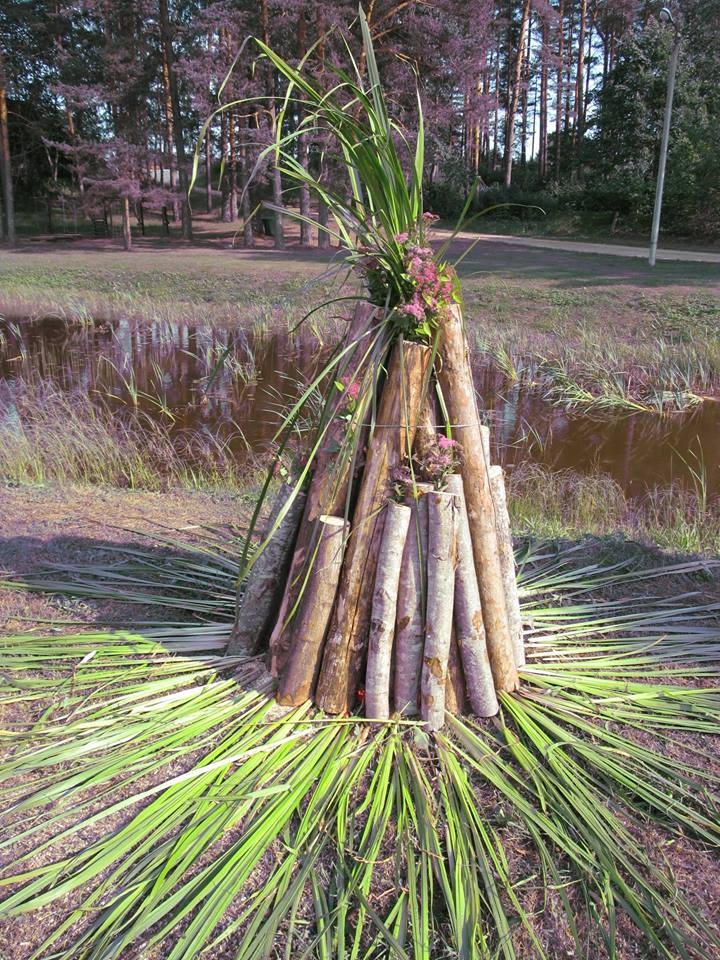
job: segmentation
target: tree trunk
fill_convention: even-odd
[[[5,64],[2,50],[0,50],[0,175],[2,179],[2,188],[3,210],[6,236],[10,245],[14,245],[16,241],[14,199],[13,192],[12,171],[9,138],[9,130]]]
[[[557,181],[560,177],[561,155],[561,142],[563,111],[563,79],[564,65],[563,61],[564,53],[564,0],[559,0],[558,17],[558,43],[556,85],[556,108],[554,174]]]
[[[178,166],[181,195],[182,237],[187,240],[192,240],[192,217],[188,198],[189,182],[184,143],[184,130],[176,75],[174,67],[174,52],[173,52],[167,0],[158,0],[159,20],[163,56],[167,64],[168,71],[172,114],[173,135]]]
[[[328,228],[328,207],[321,197],[318,201],[318,227],[317,246],[321,249],[329,249],[331,237],[324,228]]]
[[[238,189],[237,135],[236,118],[234,110],[227,111],[228,135],[228,208],[227,213],[232,223],[237,219],[238,205],[237,201]]]
[[[380,545],[376,579],[372,602],[371,618],[368,639],[368,656],[365,686],[365,714],[368,719],[387,720],[390,716],[390,702],[392,655],[398,600],[398,589],[404,550],[411,514],[411,507],[390,501],[385,509],[383,537]]]
[[[488,472],[489,466],[484,453],[471,369],[460,310],[454,305],[443,327],[443,337],[440,348],[441,363],[438,377],[454,433],[462,445],[463,459],[462,473],[477,577],[480,590],[490,660],[496,691],[514,691],[519,684],[509,629],[495,525],[495,514]]]
[[[301,184],[299,191],[299,210],[301,217],[310,219],[311,214],[310,191],[308,184]],[[306,135],[302,134],[298,139],[298,159],[304,170],[308,172],[309,150]],[[304,219],[300,220],[300,240],[301,246],[311,246],[313,241],[311,224]]]
[[[212,174],[212,145],[211,128],[208,128],[205,139],[205,164],[206,186],[206,210],[208,214],[212,213],[213,207]]]
[[[520,31],[515,58],[509,82],[508,99],[505,126],[505,147],[503,164],[504,172],[504,184],[507,189],[511,186],[512,176],[512,160],[514,140],[514,130],[519,101],[523,65],[525,54],[525,45],[532,0],[524,0],[521,14]]]
[[[130,217],[130,211],[129,198],[126,196],[121,199],[122,211],[122,224],[123,244],[125,251],[130,251],[132,248],[132,239]]]
[[[290,705],[299,705],[311,697],[320,667],[322,655],[322,646],[336,595],[347,533],[349,526],[346,521],[339,517],[321,516],[319,520],[320,532],[316,555],[313,559],[311,571],[306,583],[301,609],[293,623],[293,640],[290,653],[277,696],[278,703]]]
[[[452,628],[454,597],[454,576],[457,508],[455,495],[449,493],[431,492],[428,496],[428,539],[427,580],[428,586],[425,640],[421,681],[421,716],[430,731],[437,731],[443,726],[445,713],[445,697]]]
[[[547,20],[544,16],[541,21],[541,48],[539,125],[538,170],[540,179],[544,180],[547,175],[548,129],[548,63],[547,59],[548,47],[548,29]]]
[[[274,245],[276,249],[285,249],[285,244],[284,220],[281,211],[284,202],[282,187],[282,180],[280,170],[274,166],[272,174],[273,203],[276,208],[274,212]]]
[[[240,212],[243,220],[243,242],[246,247],[253,247],[255,243],[253,230],[251,205],[249,185],[249,178],[250,174],[248,156],[249,124],[246,119],[242,128],[244,132],[243,139],[240,145],[241,208]]]
[[[587,0],[581,0],[579,15],[579,29],[575,93],[573,112],[573,145],[575,150],[584,133],[584,104],[585,58],[585,46],[587,11]],[[574,157],[574,165],[577,166],[577,159]]]
[[[319,706],[330,714],[344,713],[354,704],[366,655],[367,637],[378,550],[383,527],[381,510],[391,490],[391,476],[404,456],[409,456],[416,428],[415,419],[425,383],[431,355],[429,348],[400,341],[394,347],[380,401],[375,430],[369,446],[357,503],[354,512],[349,545],[346,553],[337,600],[326,644],[316,699]]]

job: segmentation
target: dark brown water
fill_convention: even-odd
[[[150,324],[130,318],[72,328],[59,319],[0,325],[0,379],[51,382],[64,391],[80,392],[111,407],[120,417],[148,417],[163,424],[171,434],[204,431],[226,445],[238,459],[266,451],[288,408],[320,368],[321,352],[316,341],[300,336],[264,336],[187,324]],[[606,473],[615,478],[629,495],[641,494],[650,487],[678,481],[692,485],[701,475],[709,495],[720,494],[720,403],[709,401],[683,414],[639,414],[604,419],[568,413],[544,400],[538,390],[507,381],[493,364],[478,362],[475,378],[482,407],[493,429],[497,458],[508,465],[529,460],[557,469]]]

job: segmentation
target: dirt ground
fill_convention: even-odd
[[[247,504],[237,496],[190,492],[155,493],[87,487],[0,487],[0,580],[34,573],[50,564],[69,564],[108,560],[114,547],[135,545],[167,554],[173,548],[157,543],[156,536],[191,542],[202,526],[221,527],[237,524],[247,515]],[[160,618],[164,612],[147,606],[48,597],[26,591],[0,590],[0,630],[4,632],[69,632],[90,627],[120,626],[133,620]],[[720,926],[720,894],[715,851],[681,836],[669,840],[649,825],[642,842],[656,844],[687,896],[713,926]],[[523,888],[524,907],[537,915],[542,938],[554,958],[574,957],[557,901],[538,882]],[[42,936],[43,922],[27,917],[0,926],[0,960],[25,960]],[[631,926],[620,917],[618,956],[625,960],[648,960],[648,955],[640,952]],[[522,842],[506,838],[511,867],[520,877],[531,873]],[[531,957],[531,945],[519,937],[518,957]],[[128,960],[149,960],[142,947],[128,955]],[[714,594],[717,581],[704,585],[704,591]],[[233,955],[223,952],[217,960]],[[670,749],[659,742],[658,749]],[[598,956],[605,956],[598,944]],[[154,952],[151,960],[161,960]]]
[[[101,562],[113,559],[112,548],[135,545],[167,555],[173,548],[158,543],[157,537],[181,541],[196,538],[200,527],[231,525],[237,521],[242,509],[239,499],[230,495],[179,491],[164,493],[75,486],[68,488],[49,486],[0,487],[0,580],[9,580],[37,573],[52,564]],[[123,625],[137,621],[167,618],[167,612],[144,605],[48,596],[24,590],[0,590],[0,630],[6,634],[49,631],[62,632]]]

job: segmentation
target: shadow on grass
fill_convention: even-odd
[[[91,612],[93,620],[86,626],[119,628],[190,623],[231,620],[234,613],[234,582],[238,568],[229,557],[207,555],[204,549],[167,542],[156,546],[76,536],[60,536],[45,540],[39,537],[0,538],[0,585],[10,590],[40,595],[62,596],[90,602],[89,608],[78,608],[66,603],[58,608],[70,615]],[[38,604],[38,621],[45,619],[45,611]],[[32,619],[32,601],[27,611]]]

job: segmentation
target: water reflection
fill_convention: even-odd
[[[170,432],[209,431],[240,459],[268,447],[287,409],[319,369],[320,353],[315,339],[283,335],[261,336],[239,330],[227,330],[183,323],[148,323],[129,317],[111,324],[104,322],[71,328],[60,318],[0,326],[0,378],[51,381],[62,391],[83,393],[110,406],[120,416],[143,416],[162,422]],[[630,496],[642,494],[647,488],[676,481],[693,484],[693,473],[704,475],[709,495],[720,493],[720,403],[708,402],[683,414],[662,416],[644,413],[603,420],[567,412],[545,401],[539,392],[520,382],[509,382],[493,363],[478,363],[476,381],[481,404],[493,427],[498,460],[508,465],[532,459],[551,468],[610,474]]]

